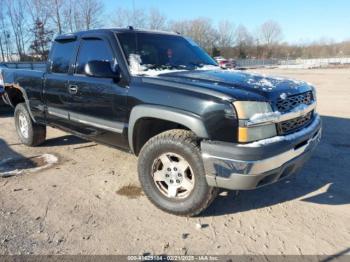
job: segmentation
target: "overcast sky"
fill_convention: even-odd
[[[262,23],[267,20],[272,19],[280,23],[283,29],[284,36],[284,40],[294,43],[307,42],[324,38],[330,38],[336,41],[350,40],[350,0],[171,0],[134,0],[136,8],[144,9],[157,8],[170,20],[185,19],[190,19],[198,17],[206,17],[210,18],[215,22],[225,19],[232,21],[237,25],[244,24],[253,32]],[[133,0],[103,0],[108,14],[119,7],[126,8],[132,8],[133,4]]]

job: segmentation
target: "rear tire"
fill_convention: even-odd
[[[17,133],[19,138],[22,143],[28,146],[37,146],[41,144],[45,141],[46,137],[46,126],[44,125],[38,124],[33,121],[28,111],[27,107],[25,103],[20,103],[16,106],[14,114],[15,124]]]
[[[150,139],[142,148],[139,156],[138,165],[138,170],[140,182],[146,195],[154,205],[166,212],[177,215],[184,216],[193,216],[197,215],[203,211],[210,205],[217,195],[218,189],[208,185],[205,176],[204,167],[197,137],[191,131],[183,130],[171,130],[162,133]]]

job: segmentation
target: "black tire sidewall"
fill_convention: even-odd
[[[206,181],[203,162],[198,148],[191,143],[187,143],[183,141],[175,140],[168,138],[160,138],[151,143],[146,144],[140,153],[139,162],[139,178],[145,193],[148,197],[155,205],[164,210],[171,213],[181,215],[187,215],[193,213],[198,213],[198,211],[205,203],[211,190]],[[188,197],[181,199],[172,199],[168,198],[163,194],[161,193],[155,184],[152,175],[152,168],[154,160],[160,156],[160,155],[169,152],[174,153],[179,155],[186,159],[194,172],[195,180],[194,188]]]
[[[14,114],[15,124],[16,130],[19,138],[22,143],[26,145],[32,145],[33,141],[33,135],[34,137],[33,129],[33,125],[32,120],[27,109],[25,104],[23,103],[21,103],[16,106]],[[28,124],[28,138],[24,137],[21,131],[20,132],[19,121],[19,114],[22,113],[26,117]]]

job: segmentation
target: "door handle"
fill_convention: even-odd
[[[76,85],[69,85],[68,88],[68,92],[71,94],[77,94],[78,90],[78,86]]]

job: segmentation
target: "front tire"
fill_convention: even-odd
[[[25,103],[20,103],[16,106],[14,115],[15,123],[16,130],[19,138],[22,143],[28,146],[37,146],[41,144],[45,141],[46,137],[46,126],[35,123],[32,119],[28,111]]]
[[[206,181],[204,168],[197,137],[191,131],[183,130],[171,130],[162,133],[152,138],[145,144],[140,153],[138,163],[138,170],[140,182],[146,195],[154,205],[166,212],[177,215],[186,216],[193,216],[197,215],[206,209],[216,197],[218,189],[209,186]]]

